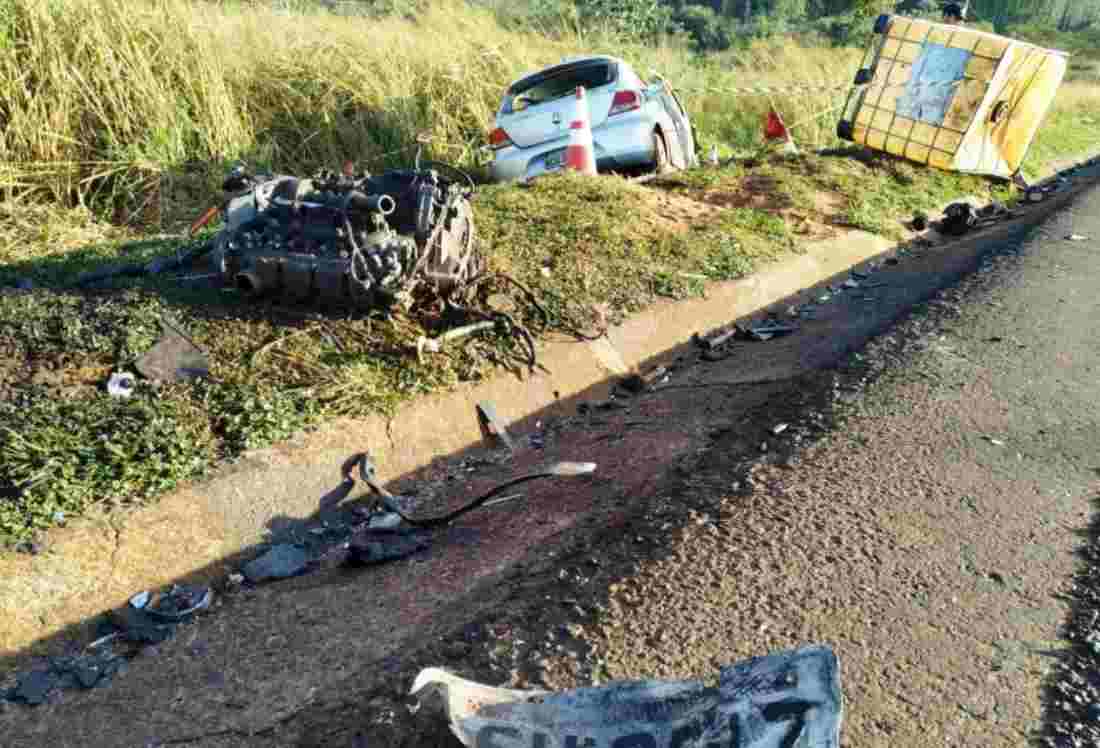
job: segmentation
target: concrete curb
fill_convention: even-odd
[[[320,498],[340,486],[340,466],[351,454],[369,449],[379,457],[380,478],[388,481],[412,472],[439,456],[454,454],[482,440],[474,405],[491,399],[504,420],[514,422],[553,407],[555,403],[601,386],[610,379],[687,343],[694,333],[705,333],[771,305],[893,249],[895,242],[863,232],[854,233],[807,247],[802,254],[786,257],[748,278],[709,287],[705,299],[659,303],[593,342],[551,341],[542,347],[540,359],[550,372],[522,380],[506,376],[410,402],[391,422],[379,417],[334,422],[294,440],[250,454],[237,463],[217,471],[212,478],[174,492],[152,506],[126,514],[91,516],[51,533],[47,551],[37,556],[4,553],[0,560],[0,656],[8,656],[124,602],[138,590],[154,588],[184,578],[208,580],[225,576],[228,561],[263,539],[274,517],[305,518],[317,512]]]
[[[505,421],[516,421],[582,392],[690,340],[693,333],[703,333],[751,313],[891,249],[893,241],[857,231],[843,238],[811,246],[802,254],[785,258],[748,278],[710,287],[705,298],[661,303],[637,315],[595,342],[551,341],[542,347],[539,360],[551,372],[521,380],[507,376],[412,401],[390,422],[381,417],[333,422],[292,441],[252,453],[207,480],[183,488],[138,511],[82,519],[51,533],[46,552],[37,556],[6,554],[0,560],[0,654],[8,654],[125,601],[137,590],[148,589],[194,575],[214,577],[224,573],[211,568],[261,540],[272,517],[306,518],[317,511],[319,498],[340,485],[340,465],[352,454],[368,448],[379,457],[380,477],[388,481],[428,464],[435,456],[452,454],[481,441],[475,410],[477,401],[492,400]]]

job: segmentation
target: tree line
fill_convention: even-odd
[[[752,39],[788,33],[813,33],[840,45],[865,39],[870,19],[885,11],[938,19],[947,0],[482,0],[517,23],[534,25],[545,30],[558,26],[581,27],[595,24],[613,27],[625,35],[649,39],[671,32],[686,33],[700,51],[719,51],[750,42]],[[970,0],[967,9],[969,24],[1005,35],[1017,29],[1037,38],[1049,33],[1100,29],[1100,0]]]

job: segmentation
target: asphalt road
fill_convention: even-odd
[[[216,610],[132,661],[128,672],[103,689],[64,693],[40,709],[0,708],[0,744],[16,746],[455,746],[444,727],[404,708],[403,695],[419,667],[445,666],[488,683],[565,688],[613,679],[712,677],[720,664],[810,643],[830,644],[840,657],[846,704],[845,746],[1018,745],[1065,727],[1086,744],[1100,743],[1100,696],[1089,636],[1093,621],[1090,571],[1076,559],[1100,484],[1097,424],[1100,304],[1100,188],[1092,188],[1052,215],[1021,220],[969,244],[919,248],[817,306],[798,334],[765,343],[736,343],[721,357],[680,359],[657,390],[625,400],[626,409],[570,414],[539,435],[539,456],[597,460],[603,479],[573,487],[532,488],[527,498],[465,521],[423,558],[353,574],[332,567],[296,580],[221,597]]]
[[[1019,746],[1045,736],[1054,745],[1100,745],[1100,672],[1091,646],[1097,614],[1095,551],[1088,569],[1075,557],[1100,490],[1100,293],[1100,189],[1094,188],[1049,219],[1001,242],[976,272],[942,293],[844,363],[836,381],[833,426],[823,438],[789,458],[752,469],[752,490],[719,497],[720,523],[689,528],[670,557],[641,567],[612,596],[608,616],[585,632],[610,676],[701,676],[717,664],[816,641],[833,645],[841,660],[847,707],[844,743],[851,746]],[[720,486],[724,476],[719,461],[697,478]],[[1066,623],[1072,620],[1073,648],[1066,642]]]
[[[726,455],[744,448],[745,432],[766,422],[770,409],[717,437],[670,498],[705,507],[669,536],[660,493],[649,496],[650,521],[617,545],[610,541],[601,551],[629,570],[612,581],[583,628],[516,625],[510,636],[554,643],[534,658],[535,683],[562,689],[604,679],[712,677],[718,664],[816,642],[831,645],[841,658],[846,705],[845,746],[1017,746],[1044,739],[1055,745],[1100,745],[1100,673],[1090,639],[1100,575],[1076,558],[1100,488],[1100,336],[1100,188],[1092,188],[1068,208],[999,240],[976,271],[948,287],[833,370],[819,370],[801,380],[804,390],[823,394],[821,412],[808,399],[741,480]],[[598,573],[580,563],[561,566],[583,588]],[[859,328],[859,313],[841,308],[827,329],[836,332],[844,318]],[[715,373],[686,371],[681,382],[715,382]],[[567,647],[577,637],[590,648],[574,657]],[[787,422],[793,413],[774,408],[771,423]],[[629,547],[667,545],[660,553],[646,555]],[[547,613],[533,610],[526,621],[546,622]],[[823,436],[809,437],[823,420],[830,424]],[[512,671],[512,683],[526,683],[524,671]],[[899,294],[922,286],[911,277]]]

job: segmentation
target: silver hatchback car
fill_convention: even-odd
[[[697,164],[694,136],[688,115],[667,83],[660,81],[647,86],[626,62],[606,55],[568,60],[524,77],[510,84],[495,119],[495,127],[488,141],[494,157],[489,170],[494,181],[525,180],[562,169],[569,138],[569,126],[574,114],[576,87],[585,87],[598,171],[627,171],[647,168],[661,173],[672,168],[687,168]]]

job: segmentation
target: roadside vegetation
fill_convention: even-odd
[[[407,398],[509,369],[522,373],[511,337],[490,335],[418,361],[414,342],[432,323],[408,318],[350,317],[239,301],[235,294],[148,280],[118,280],[109,288],[77,292],[72,283],[85,270],[172,253],[181,247],[180,229],[218,197],[216,184],[235,159],[292,173],[336,166],[349,157],[374,170],[411,162],[417,136],[427,136],[426,156],[479,170],[484,140],[504,86],[516,76],[569,55],[598,50],[629,58],[640,72],[659,71],[678,89],[694,119],[703,153],[716,146],[727,165],[637,185],[620,178],[548,178],[526,188],[486,186],[474,202],[477,226],[491,270],[507,273],[535,293],[539,306],[505,286],[495,289],[536,334],[555,329],[590,334],[656,301],[701,293],[706,282],[737,278],[802,243],[854,227],[900,238],[900,219],[963,195],[1012,197],[1009,188],[845,148],[834,136],[835,113],[862,54],[834,26],[850,18],[861,45],[873,7],[820,19],[799,35],[747,31],[733,44],[706,49],[691,33],[670,33],[669,19],[684,10],[643,4],[630,30],[619,26],[612,2],[584,5],[446,2],[417,5],[260,6],[166,0],[148,4],[117,0],[0,0],[0,299],[0,540],[20,541],[95,504],[126,505],[154,497],[222,462],[334,417],[391,412]],[[111,400],[102,387],[110,372],[126,369],[158,339],[161,319],[170,317],[210,354],[213,375],[208,382],[156,388],[142,384],[130,400]],[[1031,154],[1028,171],[1094,147],[1100,102],[1096,62],[1081,60]],[[818,86],[819,93],[774,98],[804,154],[794,160],[764,153],[759,134],[769,100],[721,93],[748,84]],[[1042,40],[1079,43],[1079,31]]]

